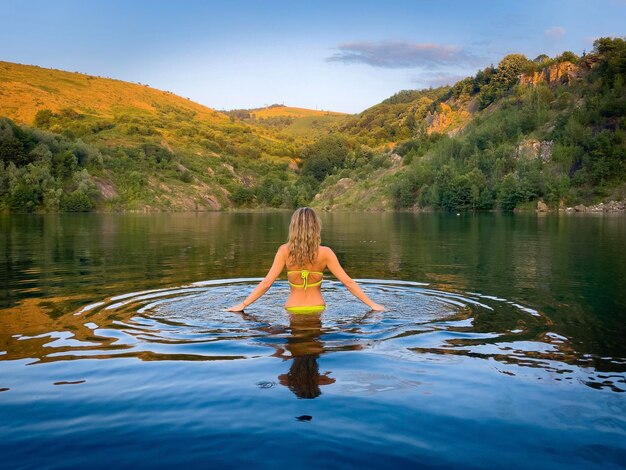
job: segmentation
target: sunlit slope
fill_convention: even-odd
[[[304,108],[285,106],[272,106],[264,108],[250,110],[250,114],[257,119],[275,117],[290,117],[295,118],[329,116],[345,116],[345,113],[331,111],[315,110]]]
[[[110,147],[127,146],[134,147],[148,143],[157,144],[174,151],[196,155],[237,157],[289,161],[296,150],[294,145],[288,145],[271,129],[235,121],[226,115],[182,97],[141,84],[34,66],[0,62],[0,114],[22,124],[30,125],[91,143],[102,144]]]
[[[263,108],[234,110],[225,112],[231,117],[238,122],[246,123],[256,128],[275,132],[279,138],[291,141],[297,139],[300,144],[309,143],[330,133],[335,132],[349,120],[351,115],[334,111],[318,110],[280,105],[273,105]]]
[[[38,111],[48,109],[55,113],[70,108],[78,113],[105,118],[113,118],[118,112],[131,108],[156,115],[159,108],[170,106],[193,112],[196,119],[223,122],[229,118],[207,107],[165,91],[154,89],[148,86],[107,78],[98,77],[90,75],[0,61],[0,115],[4,115],[18,122],[32,124]]]
[[[264,179],[280,175],[280,181],[287,186],[296,177],[293,168],[302,144],[287,139],[271,128],[251,125],[182,97],[141,84],[33,66],[0,62],[0,118],[6,117],[18,124],[45,131],[35,137],[44,156],[37,157],[28,140],[19,141],[20,132],[13,130],[5,137],[22,150],[4,156],[4,163],[15,160],[19,171],[18,183],[29,190],[24,203],[11,195],[18,189],[9,188],[10,197],[0,198],[0,212],[9,208],[13,212],[63,208],[68,196],[76,193],[85,200],[84,207],[108,210],[212,210],[230,207],[234,201],[248,201],[252,192]],[[40,170],[50,175],[51,184],[59,194],[46,203],[43,194],[47,189],[33,182],[27,163],[39,162]],[[61,172],[53,158],[67,158],[70,165]],[[77,189],[78,173],[86,185],[96,189],[88,192]],[[12,127],[5,120],[4,128]]]

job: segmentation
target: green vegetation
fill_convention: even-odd
[[[374,147],[389,142],[397,142],[411,138],[426,128],[425,119],[429,113],[435,110],[434,104],[448,91],[448,86],[425,90],[403,90],[346,122],[341,128],[341,132],[356,137],[367,146]]]
[[[14,120],[0,118],[0,212],[119,210],[212,210],[233,207],[291,207],[314,203],[322,207],[371,208],[430,208],[448,210],[511,210],[532,205],[540,198],[553,207],[623,197],[626,190],[626,40],[617,38],[597,39],[592,52],[579,57],[568,51],[553,59],[543,55],[532,60],[515,53],[450,87],[402,91],[354,117],[279,105],[257,110],[236,110],[225,115],[164,92],[117,81],[55,71],[60,76],[44,87],[37,82],[41,69],[0,62],[0,74],[21,74],[41,93],[35,106],[15,90],[0,90],[13,101],[0,112],[11,116],[10,109],[19,109]],[[80,106],[41,107],[49,97],[62,97],[68,104],[78,95]],[[15,123],[28,114],[32,127]],[[96,94],[100,86],[107,94]]]
[[[533,72],[554,64],[550,62],[526,62],[522,56],[509,56],[494,71],[484,70],[475,77],[458,82],[450,91],[448,98],[465,94],[477,97],[482,104],[493,103],[498,107],[474,117],[462,134],[452,137],[445,135],[424,136],[404,143],[396,150],[405,156],[406,169],[396,176],[392,189],[396,207],[426,206],[448,210],[493,209],[511,210],[527,202],[542,199],[554,206],[592,201],[609,196],[624,185],[626,174],[626,91],[623,86],[626,70],[626,42],[621,39],[601,39],[596,42],[593,60],[599,63],[580,81],[551,84],[542,82],[535,86],[518,85],[512,77],[521,70]],[[569,53],[559,57],[578,61],[580,66],[585,62]]]
[[[292,207],[297,201],[302,202],[292,184],[296,177],[294,173],[288,171],[286,163],[278,163],[259,158],[244,158],[225,154],[220,157],[174,152],[153,142],[111,146],[87,144],[66,132],[62,135],[18,125],[3,117],[0,121],[0,211],[22,212],[45,211],[59,211],[82,212],[97,208],[141,210],[182,210],[217,209],[231,205],[251,205],[258,197],[258,204],[280,207]],[[52,117],[58,122],[61,117]]]
[[[71,141],[64,137],[18,126],[4,117],[0,122],[0,208],[14,212],[32,212],[41,208],[51,211],[62,210],[72,212],[89,211],[95,206],[97,191],[88,169],[102,165],[103,157],[99,151],[77,141]]]

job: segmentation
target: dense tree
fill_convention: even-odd
[[[304,163],[301,172],[303,176],[310,176],[319,181],[321,181],[335,170],[343,168],[350,151],[349,145],[347,139],[341,136],[330,135],[319,140],[306,148],[303,154]]]

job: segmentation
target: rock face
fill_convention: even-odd
[[[103,199],[110,200],[116,198],[118,194],[115,188],[111,182],[100,178],[94,177],[95,184]]]
[[[516,152],[516,157],[523,159],[536,159],[538,158],[545,162],[551,161],[554,142],[552,141],[524,140],[518,146]]]
[[[454,102],[450,101],[447,103],[440,103],[437,111],[428,115],[425,119],[427,126],[427,133],[443,133],[450,129],[454,125],[462,124],[471,118],[471,112],[460,104],[456,110],[450,105],[456,105]]]
[[[548,212],[549,210],[548,206],[541,200],[540,199],[537,203],[537,212]]]
[[[399,155],[395,153],[391,153],[389,157],[391,162],[393,166],[401,166],[403,160],[402,156]]]
[[[581,76],[583,71],[580,67],[568,61],[564,61],[547,67],[541,71],[530,74],[522,74],[520,77],[520,85],[530,85],[535,86],[543,82],[552,85],[556,84],[569,83],[575,80]]]
[[[586,208],[590,212],[626,212],[626,199],[622,201],[610,201],[607,203],[600,203],[596,205]]]
[[[620,201],[610,201],[606,203],[601,203],[591,206],[586,206],[581,204],[573,207],[567,207],[564,211],[568,213],[577,212],[609,213],[626,212],[626,199]]]

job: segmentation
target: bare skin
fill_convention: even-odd
[[[292,266],[288,264],[288,249],[286,244],[280,246],[275,256],[274,261],[268,273],[243,302],[229,308],[228,311],[240,312],[257,300],[267,291],[285,268],[289,271],[299,271],[303,269],[316,272],[323,272],[326,268],[356,297],[375,311],[385,310],[383,306],[374,302],[368,297],[354,280],[350,278],[341,266],[334,252],[328,247],[320,246],[317,258],[314,263],[304,266]],[[285,307],[326,305],[321,294],[321,286],[311,286],[306,289],[291,287],[290,294],[286,302]],[[303,284],[299,273],[289,275],[289,281],[295,284]],[[315,283],[322,279],[320,274],[309,274],[309,283]]]

